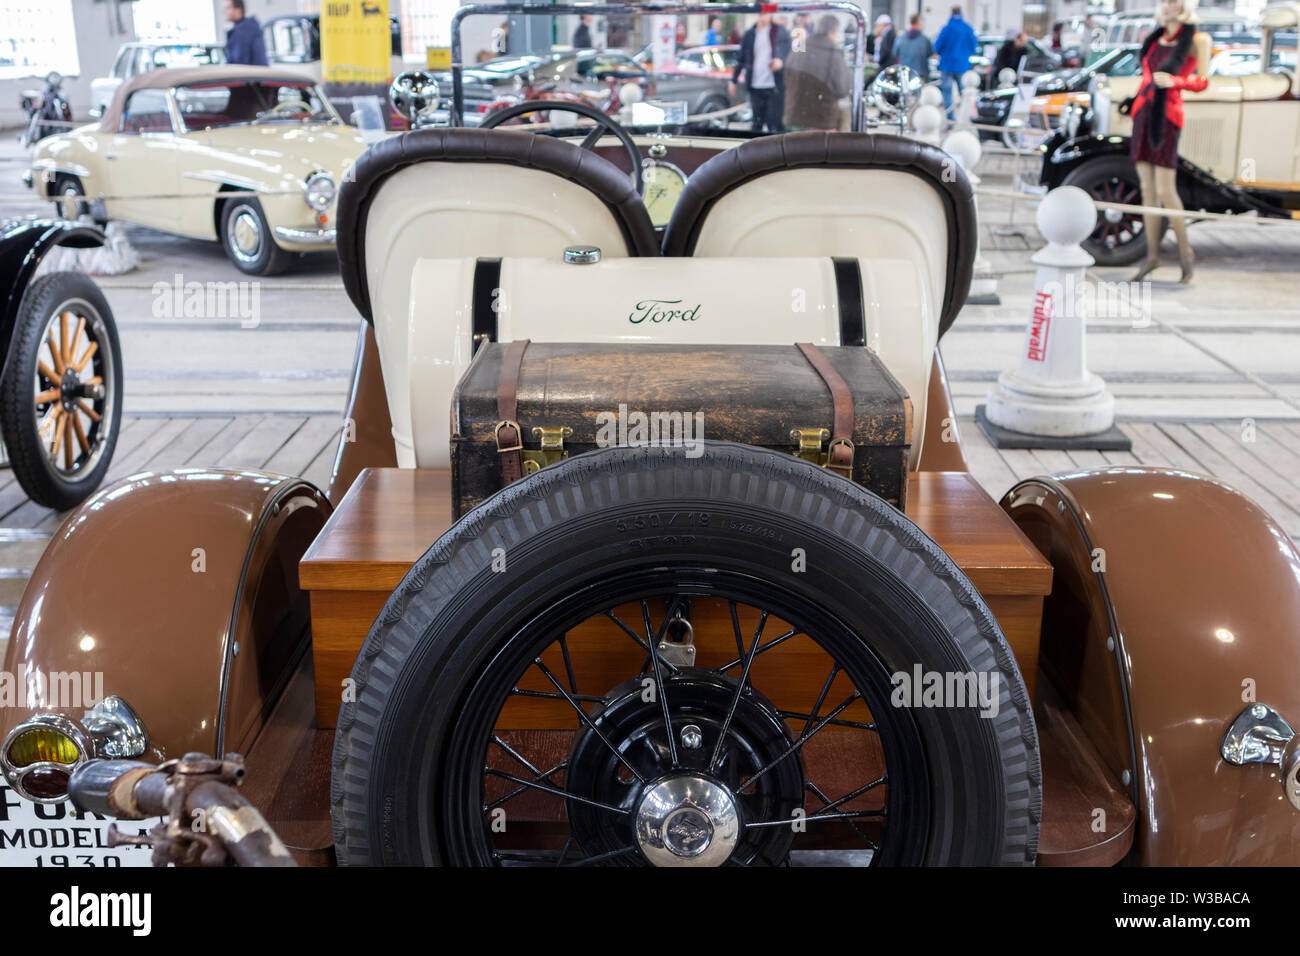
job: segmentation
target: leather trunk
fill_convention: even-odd
[[[805,457],[824,463],[837,416],[830,386],[797,346],[727,346],[528,343],[519,366],[515,393],[526,475],[559,459],[613,444],[687,444],[702,439],[737,442],[793,454],[800,453],[800,434],[805,437]],[[847,386],[852,408],[852,462],[848,477],[901,509],[905,503],[907,468],[913,410],[907,393],[873,352],[859,345],[816,349]],[[503,367],[509,344],[485,343],[455,389],[452,406],[451,470],[454,511],[457,518],[505,486],[502,457],[497,440]],[[562,448],[542,449],[562,440]]]

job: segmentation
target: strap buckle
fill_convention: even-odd
[[[494,431],[494,438],[497,445],[498,453],[505,454],[505,453],[522,451],[524,447],[522,443],[522,433],[519,425],[516,421],[503,420],[495,424]],[[514,431],[514,444],[508,447],[502,446],[502,431],[511,427]]]
[[[846,478],[851,478],[855,451],[855,446],[849,438],[843,437],[838,437],[831,440],[827,448],[825,468],[840,474]]]

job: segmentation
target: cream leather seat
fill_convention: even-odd
[[[405,315],[411,271],[417,258],[526,256],[541,257],[559,256],[567,245],[598,245],[606,257],[658,255],[658,240],[644,206],[626,174],[597,154],[546,136],[508,131],[449,128],[417,130],[385,139],[362,154],[341,191],[338,208],[337,245],[344,288],[363,317],[372,320],[381,309]]]
[[[714,156],[692,173],[675,208],[663,239],[664,256],[727,257],[859,257],[863,259],[912,260],[922,268],[939,336],[949,327],[965,301],[969,289],[977,240],[975,204],[969,180],[948,154],[931,145],[892,135],[868,133],[797,132],[754,139]]]

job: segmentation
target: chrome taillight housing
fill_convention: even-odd
[[[148,734],[135,711],[119,697],[107,697],[88,711],[80,721],[55,713],[39,713],[15,726],[0,745],[0,769],[7,783],[23,798],[38,803],[53,804],[67,800],[69,780],[74,769],[93,757],[130,758],[142,756],[149,748]]]

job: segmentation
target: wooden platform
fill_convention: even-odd
[[[363,472],[300,563],[300,585],[311,593],[318,725],[332,727],[341,704],[341,689],[372,622],[409,567],[451,523],[449,472],[429,470],[376,469]],[[1051,568],[988,494],[966,473],[926,473],[910,476],[907,514],[957,562],[984,596],[1003,629],[1031,688],[1037,673],[1037,653],[1042,600],[1051,588]]]

